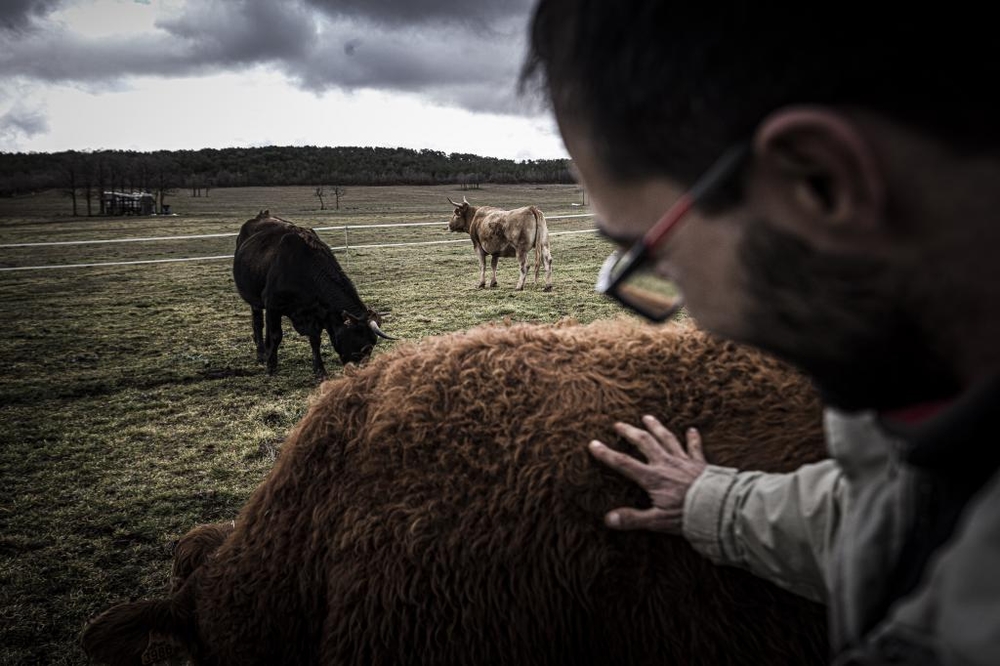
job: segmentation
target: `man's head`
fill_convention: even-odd
[[[729,147],[746,140],[752,147],[747,162],[706,205],[689,213],[656,251],[656,271],[670,275],[683,289],[690,313],[707,329],[766,348],[797,363],[813,375],[833,400],[847,407],[887,407],[950,395],[980,372],[1000,372],[1000,356],[987,341],[1000,333],[997,311],[998,263],[988,257],[1000,250],[1000,234],[984,201],[1000,201],[1000,126],[988,101],[998,62],[970,35],[959,49],[942,49],[933,23],[895,16],[882,20],[838,7],[837,14],[766,13],[755,5],[729,12],[693,3],[541,0],[536,11],[524,80],[538,77],[547,88],[564,138],[605,233],[625,246],[641,237],[673,202]]]

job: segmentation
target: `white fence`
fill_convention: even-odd
[[[467,238],[445,240],[366,244],[350,246],[349,241],[350,230],[435,226],[442,227],[442,222],[355,225],[344,225],[321,227],[313,227],[313,231],[343,231],[345,235],[345,246],[330,246],[333,251],[368,248],[376,249],[415,246],[426,246],[468,242]],[[177,241],[238,236],[238,232],[223,233],[135,238],[124,238],[66,241],[56,241],[0,244],[0,249],[126,243],[139,243],[165,241]],[[206,261],[232,260],[233,254],[223,255],[144,260],[6,267],[0,267],[0,272],[80,268]],[[592,217],[591,213],[546,216],[546,220]],[[594,233],[594,229],[572,231],[550,232],[548,236],[556,236],[587,233]]]

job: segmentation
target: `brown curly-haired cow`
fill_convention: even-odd
[[[810,386],[796,373],[754,352],[683,327],[652,328],[620,320],[587,325],[482,327],[399,347],[325,385],[310,410],[289,437],[275,467],[241,511],[231,534],[171,598],[122,604],[103,613],[86,628],[82,642],[92,659],[113,664],[136,664],[175,651],[202,665],[301,664],[803,664],[822,662],[826,654],[823,609],[739,570],[714,566],[677,537],[607,530],[601,519],[609,508],[643,502],[642,491],[594,461],[585,448],[591,437],[614,443],[613,422],[652,413],[674,428],[700,427],[710,461],[747,468],[787,471],[824,455],[820,407]]]
[[[172,549],[171,594],[176,594],[193,572],[197,569],[210,557],[232,532],[235,528],[235,521],[200,525],[192,529],[174,544]]]

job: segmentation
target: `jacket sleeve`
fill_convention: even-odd
[[[684,505],[683,533],[695,549],[718,564],[740,567],[795,593],[818,602],[826,603],[827,589],[824,575],[841,520],[846,493],[843,473],[836,461],[831,459],[805,466],[788,474],[771,474],[759,472],[740,472],[731,468],[709,465],[688,491]]]

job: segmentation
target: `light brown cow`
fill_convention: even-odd
[[[535,283],[537,283],[540,268],[543,260],[546,268],[546,280],[545,291],[551,291],[551,269],[552,259],[548,243],[547,227],[542,211],[534,205],[508,211],[490,206],[471,206],[464,197],[461,204],[448,200],[456,208],[448,227],[452,231],[463,231],[469,233],[480,263],[480,280],[477,288],[485,288],[485,256],[491,255],[492,276],[490,287],[497,287],[496,271],[499,258],[516,256],[520,267],[520,277],[515,290],[522,290],[528,274],[528,255],[531,248],[535,249]]]

